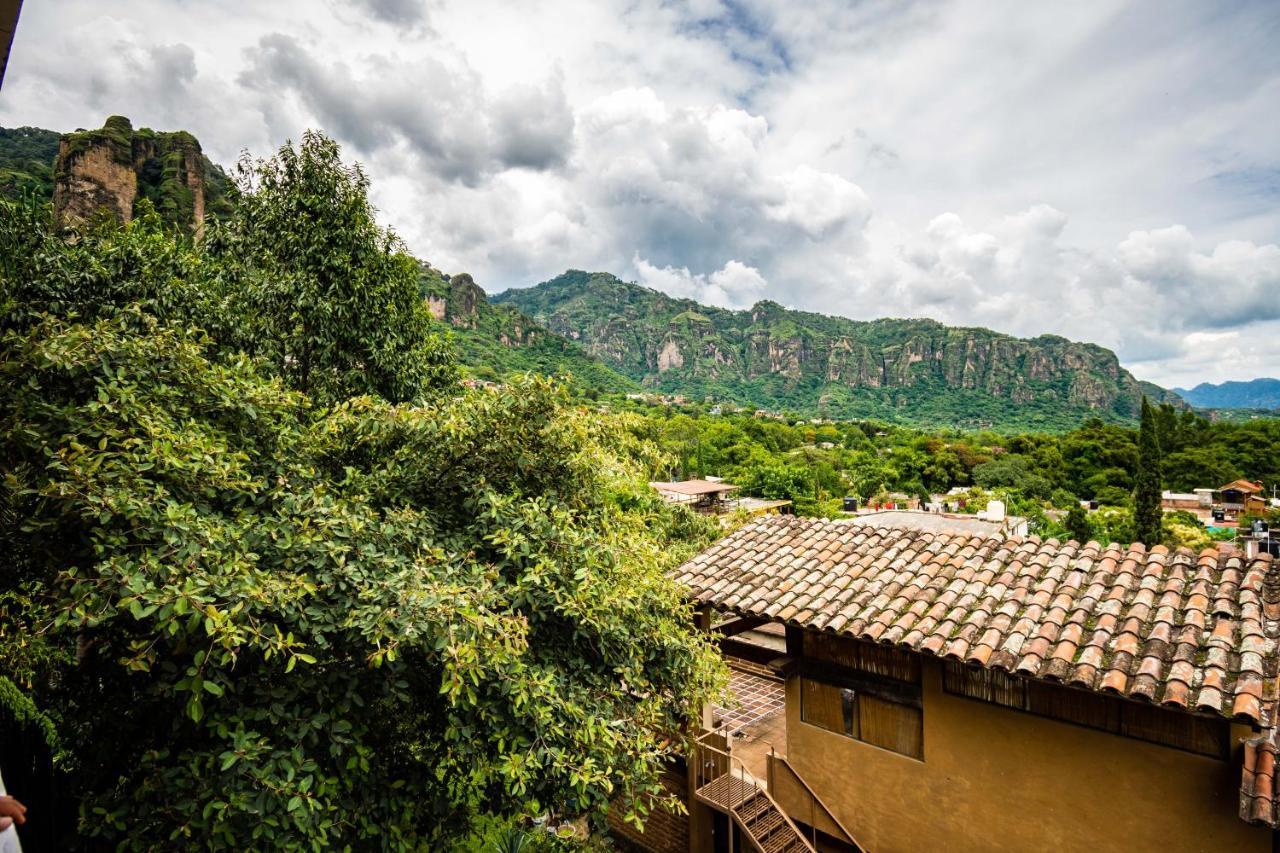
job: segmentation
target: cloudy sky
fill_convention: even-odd
[[[243,149],[262,155],[310,126],[325,130],[367,167],[380,212],[416,253],[448,272],[470,271],[489,292],[536,283],[569,268],[600,270],[709,303],[743,308],[760,299],[857,318],[920,316],[1029,336],[1050,332],[1112,346],[1137,376],[1173,386],[1280,373],[1280,3],[1132,2],[785,2],[781,0],[522,0],[291,0],[28,0],[0,98],[0,124],[69,130],[124,113],[137,125],[193,131],[216,161],[230,165]]]

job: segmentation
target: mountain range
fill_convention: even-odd
[[[1270,378],[1259,378],[1248,381],[1229,381],[1218,384],[1202,383],[1189,390],[1178,388],[1173,390],[1194,407],[1221,409],[1225,408],[1275,410],[1280,408],[1280,379]]]
[[[1092,417],[1125,424],[1136,420],[1142,397],[1185,407],[1177,394],[1135,379],[1108,349],[1047,334],[1026,340],[980,328],[957,328],[921,318],[861,321],[790,309],[769,300],[745,310],[729,310],[677,298],[604,273],[573,270],[529,288],[510,289],[491,298],[466,274],[448,275],[422,262],[419,287],[434,317],[448,327],[463,362],[476,377],[497,379],[516,370],[573,375],[575,383],[591,393],[651,391],[756,408],[838,418],[868,418],[930,426],[1012,429],[1063,429]],[[63,221],[85,220],[104,208],[126,222],[144,198],[168,221],[196,232],[206,215],[216,215],[229,203],[225,173],[206,159],[190,133],[135,130],[126,118],[115,116],[102,129],[61,135],[36,128],[0,129],[0,195],[11,198],[26,194],[50,201]]]
[[[1155,401],[1184,405],[1174,393],[1134,378],[1108,349],[1049,335],[1024,340],[981,328],[957,328],[921,318],[862,321],[790,309],[765,300],[739,312],[703,305],[618,279],[610,274],[572,270],[534,287],[508,290],[492,298],[496,304],[513,306],[630,379],[656,391],[843,418],[878,418],[922,424],[979,427],[1061,428],[1091,417],[1128,423],[1136,417],[1144,394]]]

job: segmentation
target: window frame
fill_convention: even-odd
[[[797,669],[800,709],[800,723],[921,763],[925,762],[923,691],[921,685],[850,669],[822,661],[802,659]],[[918,722],[918,753],[909,752],[869,740],[862,730],[863,696],[880,702],[912,709]],[[806,682],[852,692],[852,724],[846,719],[845,731],[839,731],[807,719]]]

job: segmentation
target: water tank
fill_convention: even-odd
[[[1004,502],[999,500],[990,500],[987,505],[985,514],[987,519],[993,521],[1001,521],[1005,519],[1006,509]]]
[[[846,512],[855,512],[858,508],[858,498],[845,496],[843,499],[843,510]]]

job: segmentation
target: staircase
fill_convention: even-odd
[[[697,799],[730,816],[746,840],[760,853],[815,853],[815,849],[759,782],[748,773],[740,761],[732,757],[727,750],[708,741],[717,740],[723,745],[724,737],[714,732],[708,732],[696,740],[692,750],[694,793]]]

